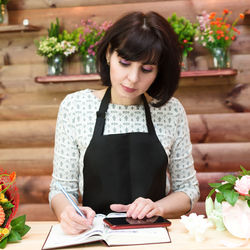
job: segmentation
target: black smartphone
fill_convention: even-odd
[[[139,219],[134,219],[130,217],[112,217],[104,218],[103,221],[112,229],[122,229],[141,228],[160,227],[167,227],[171,225],[171,223],[170,221],[159,216],[153,216],[155,217]]]

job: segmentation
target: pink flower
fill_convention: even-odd
[[[235,183],[235,187],[234,188],[240,195],[249,196],[250,186],[250,176],[248,175],[243,175],[241,179],[237,179]]]

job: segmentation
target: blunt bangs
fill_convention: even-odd
[[[98,46],[97,55],[97,69],[100,75],[103,85],[108,86],[112,85],[110,78],[110,68],[106,58],[107,53],[112,54],[115,50],[119,56],[129,61],[138,61],[144,64],[148,64],[157,65],[158,69],[157,75],[154,81],[146,92],[157,101],[151,104],[152,106],[159,107],[163,105],[171,98],[178,87],[179,80],[181,69],[182,50],[176,34],[171,26],[165,18],[155,12],[149,12],[145,14],[142,12],[132,12],[122,17],[118,20],[107,31]]]
[[[160,57],[162,53],[162,46],[160,40],[148,29],[139,29],[141,30],[136,30],[127,34],[125,34],[126,37],[115,50],[116,50],[119,56],[129,61],[140,61],[145,64],[159,65]],[[111,41],[111,45],[112,47],[112,43]]]

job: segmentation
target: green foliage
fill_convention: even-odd
[[[193,50],[193,45],[194,37],[196,33],[196,29],[198,25],[197,23],[192,24],[189,20],[184,17],[177,17],[176,13],[173,13],[173,15],[167,19],[173,28],[175,32],[178,36],[179,43],[180,43],[183,49],[183,55],[186,56],[187,56],[189,52]]]
[[[2,4],[6,5],[8,2],[8,0],[0,0],[0,4]]]
[[[25,224],[26,219],[26,215],[22,215],[12,220],[10,224],[10,232],[5,237],[1,239],[0,246],[1,249],[5,248],[7,244],[8,243],[12,243],[19,242],[22,238],[30,229],[30,227],[29,226]]]
[[[59,20],[60,19],[56,18],[56,23],[52,22],[49,29],[48,30],[48,36],[46,37],[42,37],[41,36],[40,41],[36,40],[34,42],[37,48],[37,53],[42,56],[47,56],[45,57],[50,58],[56,55],[62,55],[66,57],[73,54],[78,51],[77,42],[77,37],[78,33],[75,31],[71,33],[70,33],[65,30],[64,29],[61,33],[60,30],[60,25]]]
[[[56,22],[55,24],[52,22],[51,21],[50,28],[48,30],[48,36],[50,37],[54,37],[59,38],[60,30],[60,25],[59,20],[60,19],[56,18]]]
[[[237,201],[239,198],[245,200],[247,200],[248,205],[250,208],[250,196],[240,194],[237,190],[235,190],[236,181],[241,179],[244,176],[249,176],[250,171],[248,171],[241,166],[240,165],[241,170],[242,170],[237,177],[232,175],[226,175],[220,179],[225,182],[220,183],[209,183],[209,186],[213,188],[212,189],[208,195],[208,198],[212,196],[215,191],[216,193],[216,199],[220,204],[224,201],[226,201],[233,206],[234,206]],[[249,193],[250,195],[250,191],[249,189]]]

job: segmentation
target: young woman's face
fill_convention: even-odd
[[[118,56],[118,54],[115,50],[109,57],[110,61],[110,76],[112,87],[112,102],[118,104],[131,105],[140,103],[140,95],[146,92],[155,79],[157,75],[158,69],[156,65],[145,64],[141,62],[128,61],[123,58]]]

